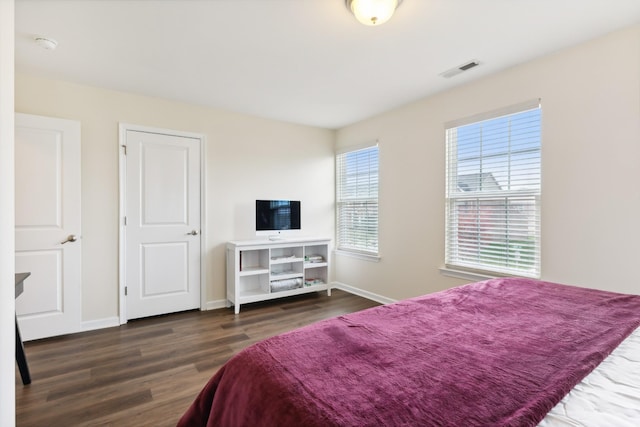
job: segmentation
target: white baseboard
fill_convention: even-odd
[[[119,317],[114,316],[112,317],[81,322],[81,332],[120,326]]]
[[[81,322],[81,329],[77,332],[82,332],[95,330],[100,329],[120,326],[119,317],[115,316],[107,318],[99,319]],[[210,310],[222,308],[226,308],[226,300],[221,300],[207,301],[205,305],[202,310]]]
[[[383,304],[387,304],[397,301],[368,291],[338,282],[332,282],[332,288],[342,290],[377,302]],[[81,323],[81,330],[78,332],[83,332],[100,329],[120,326],[119,317],[114,316],[107,318],[85,321]],[[227,307],[227,302],[225,298],[220,300],[207,301],[202,309],[205,310],[213,310]]]
[[[114,316],[107,318],[99,319],[81,322],[81,327],[79,332],[83,332],[106,328],[115,327],[120,326],[120,321],[118,316]],[[202,309],[205,310],[210,310],[222,308],[226,308],[226,300],[220,300],[208,301]]]
[[[202,308],[202,310],[206,310],[206,311],[215,309],[226,308],[227,306],[227,300],[225,299],[221,299],[223,300],[219,300],[207,301]]]
[[[397,302],[396,300],[373,293],[368,291],[345,284],[340,282],[332,282],[332,289],[339,289],[371,300],[383,304],[387,304]]]

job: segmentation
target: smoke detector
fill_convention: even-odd
[[[476,60],[472,60],[463,64],[443,72],[438,75],[446,78],[450,78],[463,72],[480,65],[480,62]]]
[[[47,37],[42,36],[38,36],[34,38],[35,43],[39,46],[46,50],[54,50],[57,46],[58,42],[54,39]]]

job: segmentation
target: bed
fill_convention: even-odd
[[[640,297],[527,279],[506,278],[483,281],[334,318],[270,338],[245,349],[232,358],[212,377],[180,420],[179,426],[466,426],[504,426],[573,425],[571,411],[567,412],[565,401],[574,394],[572,390],[640,326]],[[639,399],[623,417],[633,418]],[[639,359],[632,365],[623,365],[622,369],[638,370]],[[639,354],[637,346],[630,354]]]

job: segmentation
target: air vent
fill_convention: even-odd
[[[439,75],[446,78],[450,78],[456,75],[475,67],[481,64],[478,60],[473,60],[468,62],[451,69],[447,70]]]

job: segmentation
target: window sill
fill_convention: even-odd
[[[341,256],[344,256],[363,260],[371,262],[378,262],[380,261],[380,257],[379,255],[375,255],[353,252],[352,252],[341,250],[334,250],[334,254]]]
[[[481,281],[495,278],[500,276],[494,276],[484,273],[479,273],[461,270],[454,269],[446,267],[441,267],[439,270],[441,275],[451,277],[469,280],[477,281]]]

